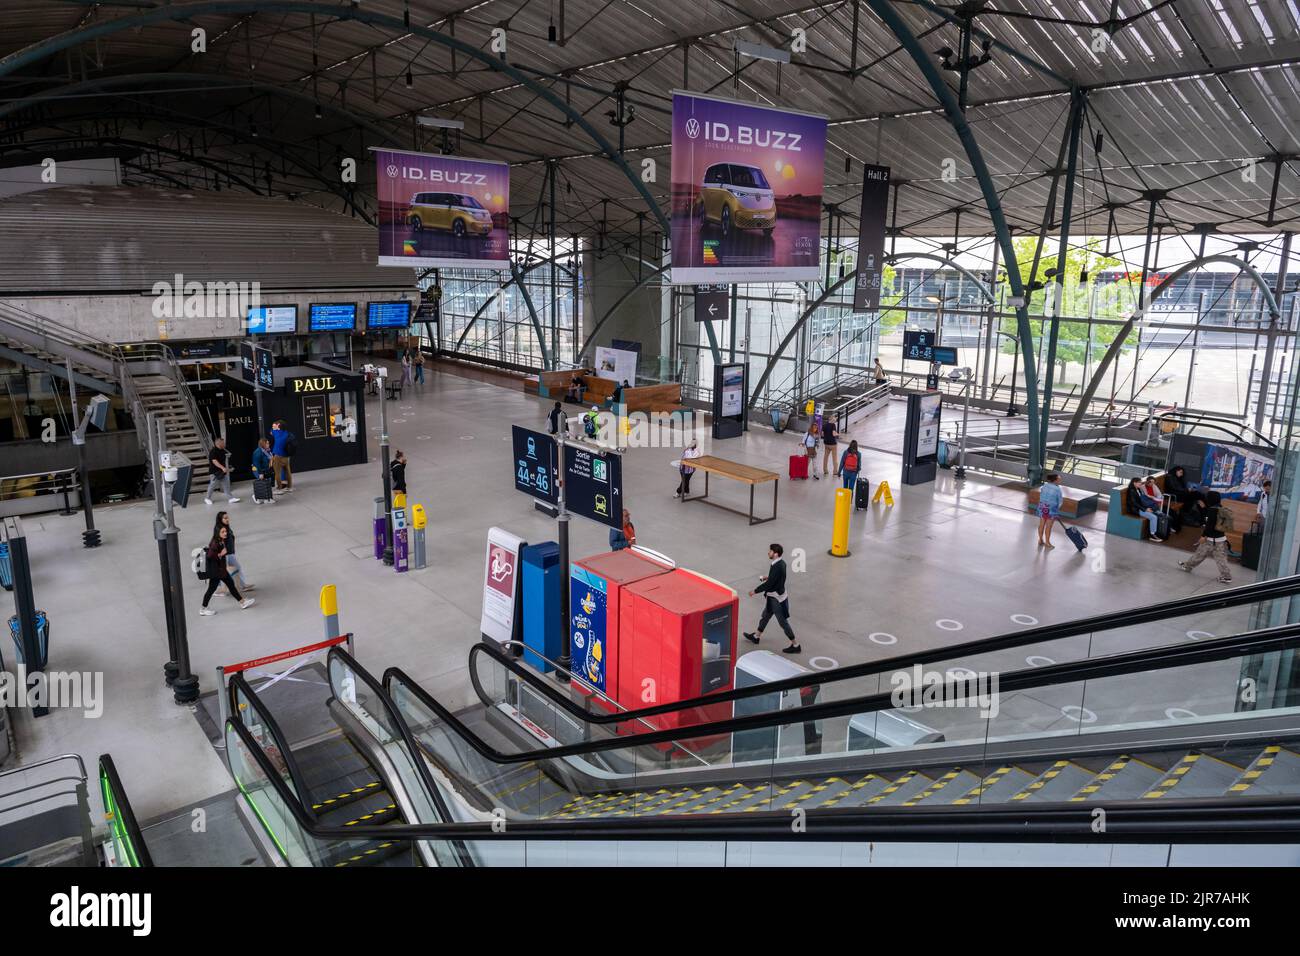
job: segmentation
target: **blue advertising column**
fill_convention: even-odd
[[[605,647],[607,590],[605,580],[581,567],[572,567],[570,580],[571,636],[571,673],[582,682],[606,694],[606,662],[608,654]]]
[[[522,554],[522,596],[524,663],[543,674],[553,671],[562,649],[560,611],[561,580],[559,546],[554,541],[524,547]]]

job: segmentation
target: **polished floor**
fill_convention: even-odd
[[[895,502],[852,515],[849,559],[830,558],[834,480],[785,481],[787,457],[796,450],[796,436],[758,428],[740,439],[702,443],[706,452],[782,473],[778,520],[754,528],[731,512],[674,499],[676,448],[635,448],[624,459],[625,496],[641,543],[741,591],[743,629],[754,627],[760,600],[744,596],[767,568],[767,543],[781,541],[797,570],[790,583],[793,622],[803,644],[802,664],[820,669],[943,645],[1219,588],[1208,564],[1189,576],[1175,566],[1182,553],[1159,545],[1106,537],[1097,522],[1088,552],[1078,555],[1060,533],[1051,552],[1035,546],[1035,520],[1022,510],[1023,493],[973,476],[962,484],[943,470],[934,484],[903,487],[898,454],[867,449],[864,473],[874,484],[888,480]],[[471,703],[466,654],[478,637],[485,534],[495,524],[535,542],[554,538],[555,524],[513,488],[510,424],[541,426],[549,404],[515,385],[436,368],[424,386],[389,404],[392,445],[407,452],[410,498],[427,507],[429,569],[400,575],[370,557],[372,501],[381,492],[376,398],[369,409],[371,464],[298,475],[294,491],[271,506],[253,506],[245,485],[235,489],[245,500],[230,507],[246,577],[257,584],[255,606],[243,611],[228,597],[214,597],[215,617],[198,616],[202,585],[187,575],[186,616],[193,667],[207,693],[217,686],[217,667],[311,643],[323,634],[317,596],[323,584],[337,584],[342,628],[354,633],[358,660],[377,674],[396,664],[453,708]],[[81,518],[49,515],[24,521],[33,560],[37,606],[51,615],[51,667],[104,673],[106,706],[98,719],[67,710],[16,721],[23,763],[66,752],[113,755],[140,819],[175,818],[177,809],[199,805],[231,790],[232,778],[189,707],[177,706],[161,680],[166,644],[156,547],[151,534],[152,502],[137,502],[96,511],[104,546],[91,552],[80,548]],[[1080,638],[987,660],[954,660],[950,666],[1013,668],[1143,645],[1191,640],[1245,624],[1241,613]],[[1172,678],[1141,693],[1075,688],[1043,700],[1027,696],[1016,705],[1037,726],[1060,727],[1063,707],[1098,714],[1102,697],[1131,717],[1197,707],[1189,682]],[[216,510],[196,495],[179,517],[182,554],[206,542]],[[581,519],[573,519],[574,557],[607,550],[607,531]],[[868,449],[894,447],[892,415],[854,430]],[[744,507],[744,491],[723,481],[712,484],[717,499]],[[763,644],[773,650],[783,643],[774,627]],[[767,507],[771,494],[759,491],[759,510]],[[1205,673],[1217,686],[1232,676]]]

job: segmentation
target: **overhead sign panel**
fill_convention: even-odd
[[[375,148],[377,193],[379,202],[379,266],[509,270],[509,167],[506,163]]]
[[[553,436],[512,425],[515,479],[515,489],[554,505],[558,499],[558,484],[556,479],[557,453],[557,443]]]
[[[671,281],[675,284],[807,280],[819,278],[819,244],[824,176],[827,121],[824,116],[775,109],[676,90],[673,95],[671,214]]]
[[[622,528],[621,456],[615,452],[566,443],[564,450],[565,505],[568,511],[610,527]]]
[[[728,319],[730,312],[730,286],[726,284],[705,284],[695,286],[694,307],[694,318],[696,322],[702,322]]]
[[[864,169],[864,178],[860,210],[860,225],[857,258],[857,272],[854,291],[854,312],[878,312],[883,272],[890,173],[890,167],[867,165]]]

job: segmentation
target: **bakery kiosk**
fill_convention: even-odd
[[[227,447],[232,453],[233,476],[236,480],[251,478],[250,462],[259,434],[269,437],[272,422],[279,420],[297,436],[297,447],[292,463],[294,473],[367,463],[363,376],[328,364],[308,363],[274,368],[272,388],[263,392],[263,420],[260,430],[257,420],[257,402],[253,384],[233,375],[220,375],[226,392],[224,412]]]

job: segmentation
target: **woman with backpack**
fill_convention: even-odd
[[[1202,536],[1198,541],[1194,555],[1188,560],[1179,562],[1179,567],[1186,572],[1190,572],[1208,557],[1213,557],[1219,572],[1219,582],[1230,583],[1232,579],[1227,560],[1227,547],[1226,532],[1233,530],[1233,521],[1231,512],[1221,506],[1221,494],[1211,491],[1206,494],[1206,509]]]
[[[227,568],[229,528],[223,526],[216,531],[205,552],[205,569],[207,586],[199,612],[200,616],[211,616],[216,613],[207,606],[219,585],[224,584],[232,597],[240,603],[240,608],[245,609],[255,604],[255,598],[243,598],[234,583]]]
[[[242,566],[236,557],[235,550],[235,537],[228,512],[222,510],[217,514],[212,535],[216,538],[223,528],[227,530],[226,543],[226,568],[232,579],[242,591],[250,591],[255,589],[254,585],[247,583],[242,573]]]
[[[856,440],[851,440],[841,457],[836,473],[843,476],[843,487],[851,490],[855,488],[862,462],[861,454]]]

